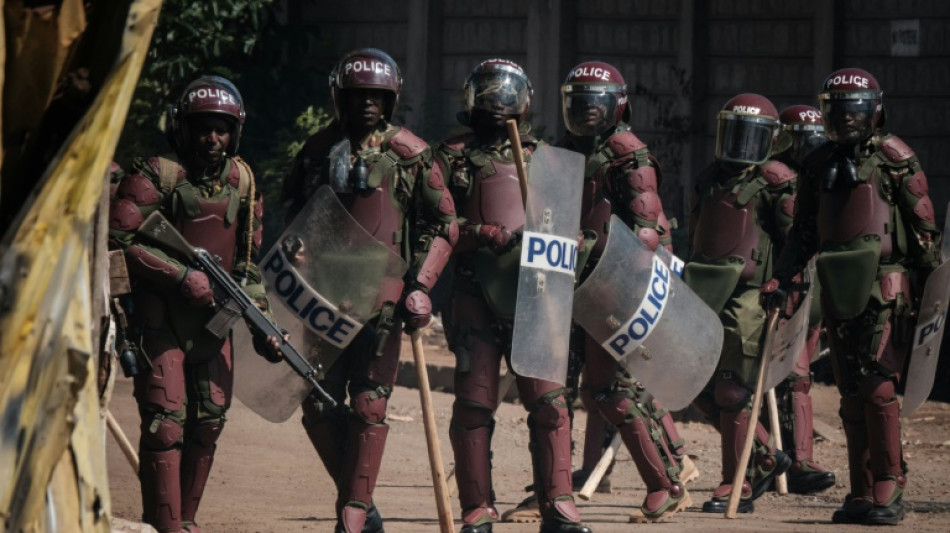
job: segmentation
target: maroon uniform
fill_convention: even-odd
[[[331,75],[336,121],[308,139],[296,159],[284,187],[284,198],[291,201],[291,216],[298,211],[319,185],[330,185],[352,217],[374,236],[412,265],[403,283],[382,287],[378,312],[328,371],[321,385],[342,404],[349,394],[349,409],[331,409],[313,394],[303,404],[303,424],[312,443],[337,486],[338,533],[383,532],[383,526],[372,500],[388,431],[385,416],[387,403],[396,379],[403,321],[409,330],[426,326],[432,309],[428,294],[446,263],[459,233],[452,199],[439,175],[423,177],[430,164],[430,152],[425,142],[404,128],[389,124],[402,84],[398,66],[387,53],[369,47],[345,54]],[[350,144],[349,161],[353,166],[348,175],[335,177],[330,174],[328,156],[337,143],[348,140]]]
[[[902,457],[897,386],[913,332],[914,290],[939,263],[939,237],[925,175],[914,152],[896,136],[880,131],[884,121],[882,91],[876,79],[863,69],[849,68],[833,72],[825,81],[818,98],[825,132],[830,142],[815,151],[805,162],[806,177],[800,188],[790,239],[776,267],[777,286],[787,284],[795,271],[817,252],[816,269],[822,286],[821,301],[837,386],[842,397],[840,412],[847,440],[851,492],[832,518],[836,523],[898,524],[905,514],[902,497],[907,480]]]
[[[661,245],[672,250],[670,229],[658,194],[659,166],[644,143],[632,133],[626,123],[629,118],[625,81],[617,69],[606,63],[594,61],[579,64],[572,69],[561,89],[563,117],[569,133],[557,144],[586,156],[586,170],[583,185],[581,224],[590,253],[581,280],[595,267],[605,247],[611,214],[616,214],[636,232],[641,241],[654,251]],[[648,494],[639,510],[631,519],[654,521],[686,508],[691,502],[679,477],[684,444],[680,438],[670,415],[660,407],[597,341],[585,333],[582,398],[589,411],[589,420],[603,417],[617,428],[647,486]],[[599,453],[601,439],[595,435],[585,442],[585,467],[594,467],[587,462],[589,444]]]
[[[224,78],[212,76],[197,79],[188,86],[174,109],[172,128],[176,153],[142,160],[117,185],[110,209],[110,237],[112,244],[123,249],[133,282],[134,308],[142,338],[133,339],[151,366],[134,378],[135,394],[141,415],[140,470],[144,520],[162,532],[199,532],[194,519],[214,458],[215,449],[231,400],[233,375],[231,338],[218,339],[203,328],[213,314],[210,282],[203,272],[193,270],[139,238],[137,231],[147,215],[159,209],[193,246],[200,247],[221,258],[221,266],[246,283],[244,290],[266,310],[266,301],[259,271],[254,263],[261,240],[262,197],[254,193],[253,176],[247,165],[235,156],[244,118],[243,102],[236,88]]]

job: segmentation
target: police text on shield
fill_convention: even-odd
[[[574,276],[576,267],[577,247],[577,241],[554,235],[528,231],[524,232],[520,264],[524,267],[546,270],[567,274]]]
[[[264,260],[263,273],[267,284],[278,297],[285,307],[294,313],[303,324],[317,335],[339,349],[345,348],[362,328],[363,324],[358,323],[339,311],[337,307],[325,299],[310,286],[288,262],[279,248],[275,246]]]
[[[649,335],[656,329],[670,299],[671,280],[669,269],[658,256],[654,255],[653,260],[653,268],[645,297],[632,317],[605,342],[601,345],[616,358],[619,359],[631,353],[644,342]]]

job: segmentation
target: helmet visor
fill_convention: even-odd
[[[572,92],[566,86],[562,91],[562,109],[565,126],[572,134],[580,136],[593,136],[603,133],[616,124],[617,94],[609,92],[605,89],[580,92]]]
[[[492,72],[479,73],[473,76],[467,88],[466,102],[469,109],[481,109],[493,113],[511,115],[521,115],[527,108],[530,96],[527,81],[522,77],[510,72],[496,71]]]
[[[797,130],[790,131],[792,139],[792,146],[790,150],[790,155],[797,163],[802,164],[809,154],[826,143],[828,139],[820,128],[817,129]]]
[[[722,161],[726,161],[750,164],[760,164],[766,161],[770,153],[774,136],[778,130],[778,122],[768,117],[744,115],[722,112],[719,116],[717,131],[716,158]]]
[[[853,144],[864,140],[873,133],[875,115],[881,100],[865,98],[836,98],[831,94],[822,94],[819,100],[820,109],[822,113],[822,121],[828,138],[834,142],[844,144]]]

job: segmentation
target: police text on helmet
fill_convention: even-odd
[[[236,105],[239,105],[235,97],[224,89],[213,87],[204,87],[191,91],[188,95],[188,101],[193,102],[196,98],[203,99],[215,98],[220,100],[220,101]]]
[[[577,68],[573,72],[573,77],[578,78],[584,76],[589,76],[598,78],[604,81],[610,81],[610,72],[603,68],[586,66]]]
[[[832,88],[841,85],[853,85],[862,88],[868,88],[869,82],[868,78],[853,74],[844,74],[835,76],[827,80],[825,86],[827,88]]]
[[[344,73],[348,74],[351,72],[371,72],[377,74],[384,74],[388,76],[392,75],[391,67],[387,64],[383,62],[372,60],[359,59],[348,63],[344,66]]]
[[[732,111],[740,113],[750,114],[757,115],[761,112],[761,108],[753,106],[741,105],[736,105],[732,107]]]

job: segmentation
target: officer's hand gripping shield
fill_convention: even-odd
[[[770,359],[764,385],[764,390],[770,390],[786,379],[793,370],[801,352],[804,349],[808,334],[810,309],[815,286],[814,261],[810,261],[805,272],[805,281],[808,285],[806,292],[797,302],[797,308],[787,320],[781,321],[775,332],[771,353],[767,355]]]
[[[918,312],[918,318],[912,341],[912,352],[905,379],[905,387],[902,416],[907,417],[928,398],[934,383],[950,298],[950,240],[947,235],[950,230],[950,204],[948,209],[942,236],[941,251],[941,264],[928,277],[925,285]]]
[[[582,189],[581,184],[584,174],[584,157],[576,152],[543,145],[533,153],[529,169],[525,227],[523,236],[511,352],[512,369],[519,375],[565,384],[567,375],[572,300],[574,289]]]
[[[582,327],[645,386],[648,391],[672,411],[684,408],[699,394],[712,375],[718,363],[723,339],[723,329],[717,314],[710,308],[669,268],[672,258],[665,250],[655,254],[642,244],[630,228],[615,215],[611,219],[606,248],[596,267],[574,295],[574,320]]]
[[[322,186],[317,191],[259,263],[275,322],[285,328],[301,354],[318,370],[326,371],[380,308],[380,294],[383,287],[401,283],[408,266],[401,258],[367,232],[345,209],[329,186]],[[309,386],[286,365],[271,364],[255,353],[249,334],[242,327],[234,330],[235,364],[235,393],[242,402],[267,420],[280,423],[290,417],[310,391]]]

